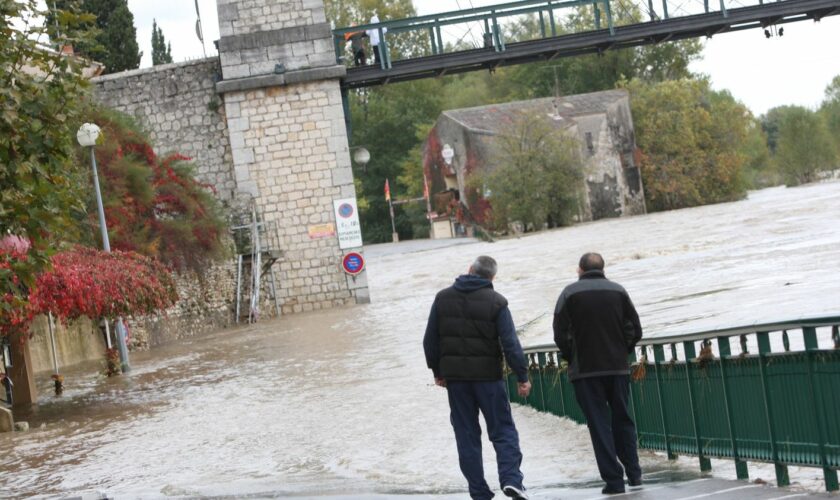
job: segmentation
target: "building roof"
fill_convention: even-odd
[[[608,105],[630,96],[627,90],[613,90],[565,96],[558,99],[553,97],[511,102],[444,111],[444,115],[473,131],[494,134],[500,133],[506,130],[520,117],[532,115],[536,113],[543,113],[552,118],[558,128],[565,128],[573,124],[572,118],[578,116],[603,113],[607,110]]]

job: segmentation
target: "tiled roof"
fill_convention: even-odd
[[[598,92],[565,96],[558,99],[554,97],[487,105],[483,106],[444,111],[443,114],[460,123],[471,130],[497,133],[506,130],[519,118],[537,113],[543,113],[553,119],[558,128],[564,128],[572,125],[572,117],[605,112],[608,105],[623,98],[627,98],[629,94],[626,90],[611,90]]]

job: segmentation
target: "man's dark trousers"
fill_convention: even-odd
[[[628,411],[629,375],[614,375],[581,378],[573,381],[576,399],[586,417],[600,475],[611,489],[624,490],[624,471],[629,479],[641,479],[641,473],[637,451],[637,437],[635,425]]]
[[[451,414],[450,418],[455,433],[461,471],[468,481],[469,493],[473,499],[492,499],[493,494],[484,479],[481,444],[481,431],[478,418],[479,410],[484,417],[489,438],[493,444],[496,452],[500,484],[521,487],[523,479],[520,469],[522,458],[519,445],[519,438],[512,419],[510,407],[503,380],[496,381],[447,381],[447,387]]]

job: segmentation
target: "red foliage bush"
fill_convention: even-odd
[[[0,337],[10,336],[24,338],[34,315],[33,309],[27,301],[27,291],[20,278],[16,266],[25,265],[28,257],[25,251],[19,248],[0,246],[0,283],[4,284],[0,292]]]
[[[136,252],[153,257],[175,270],[193,269],[199,271],[224,254],[221,237],[227,230],[220,204],[214,196],[214,187],[196,180],[190,158],[179,154],[158,157],[143,132],[126,117],[103,109],[95,109],[93,118],[102,128],[107,141],[95,149],[100,171],[105,213],[112,248]],[[98,226],[96,207],[90,206],[89,213],[91,226]],[[90,241],[88,246],[97,246],[101,243]]]
[[[52,269],[38,277],[30,300],[33,310],[38,313],[51,312],[64,321],[85,317],[91,318],[146,315],[171,307],[178,299],[175,283],[167,269],[157,261],[133,252],[115,251],[111,253],[83,247],[78,247],[73,250],[59,253],[52,258]]]

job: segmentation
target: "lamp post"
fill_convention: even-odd
[[[109,253],[111,251],[98,176],[95,154],[95,146],[101,132],[99,127],[95,124],[89,123],[85,123],[79,129],[77,133],[77,140],[82,147],[89,147],[92,167],[95,192],[97,204],[100,227],[104,250]],[[126,330],[121,317],[117,319],[117,345],[119,352],[122,371],[127,372],[130,368],[128,352],[126,345]],[[107,348],[111,348],[109,325],[107,319],[105,322]]]
[[[357,164],[361,165],[363,170],[365,170],[367,164],[370,160],[371,156],[369,151],[365,148],[360,146],[359,147],[351,148],[357,150],[353,155],[353,159]]]

